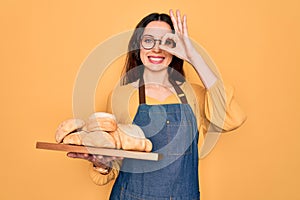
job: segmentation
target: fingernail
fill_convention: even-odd
[[[67,153],[67,156],[73,158],[75,156],[71,153]]]

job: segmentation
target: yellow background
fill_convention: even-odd
[[[34,0],[30,1],[14,0],[2,0],[0,4],[0,76],[1,98],[0,102],[1,142],[0,199],[58,199],[87,199],[91,200],[107,199],[112,183],[102,187],[94,185],[89,178],[87,170],[88,163],[80,160],[73,160],[66,157],[64,152],[35,150],[35,141],[54,141],[54,133],[57,126],[62,120],[72,117],[72,94],[75,80],[81,64],[96,46],[111,36],[133,28],[142,17],[151,12],[167,12],[169,8],[179,8],[188,15],[188,22],[191,37],[198,42],[207,50],[218,66],[225,80],[235,86],[237,99],[247,114],[248,120],[243,126],[232,134],[222,136],[216,147],[210,155],[200,163],[201,175],[201,194],[203,200],[295,200],[300,199],[299,187],[300,183],[300,166],[299,155],[300,151],[299,104],[300,41],[299,10],[300,4],[298,0],[211,0],[207,1],[197,0],[173,0],[151,1],[133,0],[129,1],[63,0]]]

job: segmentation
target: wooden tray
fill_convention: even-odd
[[[149,153],[145,152],[131,151],[116,149],[103,148],[93,147],[89,147],[77,145],[62,144],[43,142],[36,142],[36,148],[38,149],[53,150],[59,151],[74,152],[83,153],[96,154],[108,156],[112,156],[128,158],[146,160],[158,161],[158,160],[162,159],[162,155],[157,153],[153,153],[151,152]]]

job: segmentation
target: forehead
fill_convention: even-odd
[[[143,35],[152,35],[152,36],[161,38],[162,37],[167,33],[173,32],[172,31],[170,25],[165,22],[161,21],[152,21],[145,27]]]

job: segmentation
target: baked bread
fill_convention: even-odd
[[[117,131],[111,131],[113,132],[109,132],[109,133],[113,138],[115,142],[115,144],[117,149],[121,149],[122,147],[122,145],[121,140],[119,136],[119,132]]]
[[[125,150],[129,150],[142,151],[150,152],[152,149],[152,144],[150,140],[146,138],[142,130],[139,126],[132,124],[118,124],[118,130],[113,133],[112,134],[116,142],[119,139],[121,143],[121,148]]]
[[[103,131],[94,131],[92,132],[80,131],[78,132],[72,133],[68,135],[63,139],[63,143],[66,144],[71,144],[88,146],[93,147],[113,148],[116,148],[115,141],[113,137],[108,133]]]
[[[57,142],[66,144],[81,145],[96,147],[109,148],[114,148],[126,150],[144,151],[149,152],[152,150],[152,144],[150,140],[146,138],[144,134],[142,129],[138,126],[133,124],[119,124],[117,125],[115,116],[109,113],[101,112],[97,112],[90,116],[87,123],[80,119],[70,119],[63,122],[58,126],[55,136]]]
[[[89,117],[87,124],[87,130],[90,131],[114,131],[118,128],[117,127],[116,117],[112,114],[104,112],[96,112]]]
[[[85,124],[85,122],[83,120],[79,119],[69,119],[64,121],[58,126],[58,127],[55,134],[55,138],[57,143],[61,143],[64,137],[73,132],[82,130],[84,128]]]
[[[67,144],[82,145],[82,137],[83,137],[87,134],[88,134],[87,132],[83,131],[77,131],[79,132],[74,132],[64,137],[62,142],[63,144]]]

